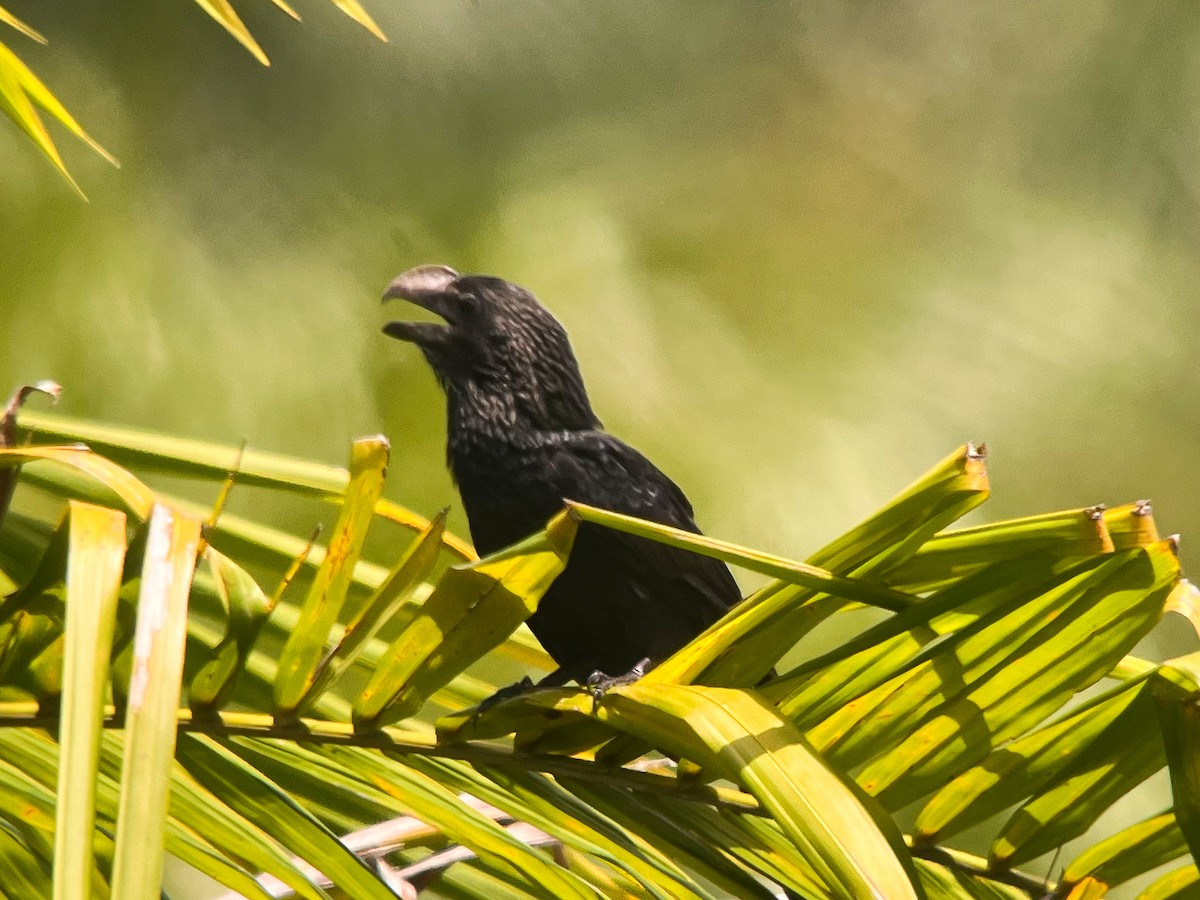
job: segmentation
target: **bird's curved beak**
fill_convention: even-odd
[[[383,295],[384,302],[400,298],[434,313],[453,325],[457,298],[451,288],[460,275],[454,270],[444,265],[425,265],[408,270],[394,279],[388,286]],[[386,323],[383,332],[398,339],[420,344],[443,338],[448,331],[447,326],[438,324],[398,321]]]

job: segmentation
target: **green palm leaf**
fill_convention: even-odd
[[[0,848],[10,897],[158,891],[159,846],[245,896],[267,896],[266,884],[317,899],[329,884],[354,896],[390,896],[385,877],[459,896],[768,897],[781,887],[800,896],[1020,897],[1044,892],[1043,882],[1011,868],[1082,833],[1150,774],[1169,767],[1177,799],[1162,816],[1108,835],[1069,866],[1058,895],[1090,897],[1175,859],[1180,866],[1145,891],[1162,898],[1195,889],[1192,717],[1200,679],[1190,657],[1159,666],[1126,655],[1166,609],[1189,603],[1172,543],[1160,541],[1146,504],[1046,514],[947,532],[946,527],[988,495],[983,455],[962,447],[861,525],[800,562],[575,505],[525,541],[481,561],[444,527],[381,499],[385,445],[360,442],[347,469],[52,416],[21,414],[32,435],[59,443],[0,447],[0,466],[18,474],[17,503],[0,526],[0,583],[13,585],[0,605]],[[566,561],[579,520],[692,549],[775,579],[637,684],[613,689],[598,705],[576,688],[545,689],[435,722],[439,711],[473,705],[498,686],[480,673],[546,663],[522,624]],[[219,488],[236,466],[235,484],[288,492],[339,518],[326,547],[249,519],[222,514],[199,536],[209,511],[153,490],[134,472],[184,474]],[[875,624],[836,646],[793,661],[792,647],[822,622],[866,603],[882,611]],[[409,823],[398,843],[375,848],[392,863],[386,873],[364,866],[374,824],[387,818]],[[416,532],[384,560],[367,553],[366,532],[390,522]],[[990,862],[948,845],[971,826],[988,832]],[[887,810],[925,799],[908,840]],[[749,689],[773,666],[784,672],[756,690]],[[1145,737],[1131,753],[1120,738],[1132,732]],[[481,658],[504,661],[500,669],[475,668]],[[291,568],[296,589],[276,589]],[[1106,677],[1107,690],[1079,696]]]

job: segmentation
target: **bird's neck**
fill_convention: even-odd
[[[458,469],[473,458],[489,459],[499,451],[525,450],[562,440],[565,433],[575,429],[549,421],[542,415],[532,415],[513,395],[471,390],[452,390],[447,395],[448,417],[447,450],[452,468]]]
[[[508,545],[541,528],[562,506],[562,497],[549,473],[547,450],[572,441],[579,433],[600,427],[585,398],[583,408],[570,415],[552,415],[546,405],[513,392],[478,389],[460,382],[447,388],[448,414],[447,461],[458,487],[471,528],[472,539],[481,553],[488,553]]]
[[[498,390],[493,386],[470,382],[447,385],[448,429],[448,449],[452,464],[455,458],[476,448],[487,449],[506,447],[515,449],[530,448],[560,442],[567,433],[598,428],[600,424],[585,397],[562,396],[519,390]]]

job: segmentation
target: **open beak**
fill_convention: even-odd
[[[452,288],[453,283],[460,276],[454,269],[440,265],[425,265],[408,270],[393,280],[383,294],[383,302],[395,299],[403,299],[431,312],[453,324],[457,298]],[[395,338],[419,344],[443,339],[449,330],[448,325],[400,321],[394,321],[384,325],[383,332]]]

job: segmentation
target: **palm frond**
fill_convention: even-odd
[[[1172,542],[1160,540],[1148,504],[1056,512],[954,531],[946,529],[990,492],[983,453],[963,446],[874,515],[802,563],[573,504],[528,540],[478,561],[437,515],[430,520],[381,499],[387,444],[378,438],[356,443],[346,468],[24,412],[18,421],[33,443],[0,446],[0,470],[18,473],[16,503],[0,527],[0,582],[15,585],[0,605],[0,847],[13,897],[158,890],[157,845],[246,896],[326,896],[327,886],[364,898],[436,885],[449,896],[592,897],[828,896],[945,897],[1095,896],[1171,861],[1180,864],[1143,896],[1179,896],[1195,884],[1194,702],[1200,694],[1200,669],[1190,657],[1158,664],[1127,655],[1167,609],[1190,603]],[[774,579],[635,685],[614,688],[599,701],[575,688],[538,689],[475,710],[501,670],[546,663],[522,624],[566,561],[580,520],[715,556]],[[151,489],[140,474],[184,474],[221,490],[234,466],[233,490],[284,491],[338,515],[327,546]],[[1050,885],[1018,868],[1084,833],[1120,799],[1166,768],[1176,801],[1158,817],[1107,834]],[[841,644],[797,660],[792,648],[825,621],[867,605],[885,617]],[[394,559],[370,559],[365,538],[375,528],[394,528]],[[991,835],[987,859],[950,845],[969,828]],[[917,809],[913,834],[902,835],[896,811]],[[370,826],[388,819],[406,823],[384,840]],[[276,588],[290,568],[296,590]]]

